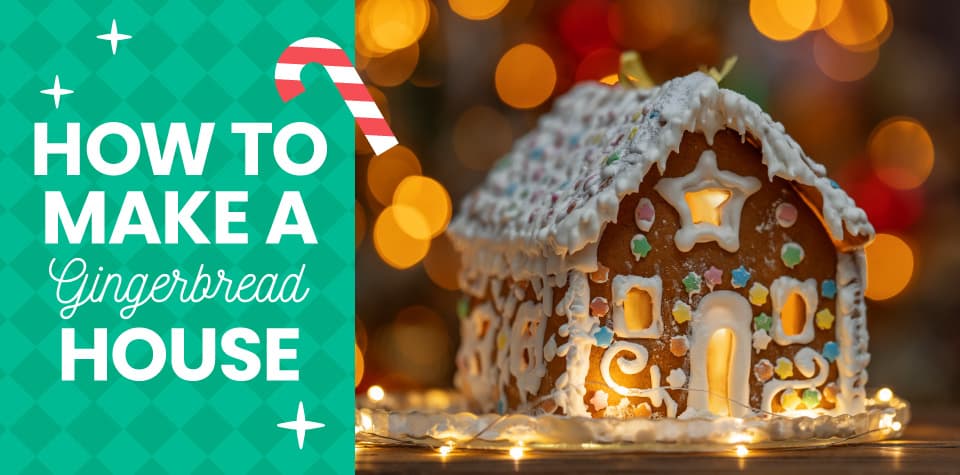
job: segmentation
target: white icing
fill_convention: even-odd
[[[750,331],[751,309],[749,302],[736,292],[723,290],[709,293],[702,298],[691,320],[690,377],[689,385],[690,391],[687,400],[687,408],[694,414],[709,413],[709,390],[707,376],[708,347],[711,336],[719,329],[729,329],[734,334],[734,346],[730,359],[728,394],[723,396],[730,400],[729,409],[731,416],[742,417],[748,414],[751,335]]]
[[[824,384],[829,374],[829,363],[817,352],[805,346],[794,355],[794,364],[801,374],[809,379],[800,380],[796,379],[782,380],[774,378],[764,383],[761,401],[761,410],[772,413],[772,405],[773,399],[786,389],[796,389],[815,388]],[[811,378],[814,374],[815,366],[820,369],[816,372],[816,376]]]
[[[509,369],[516,380],[516,384],[522,405],[528,401],[527,395],[535,396],[539,390],[543,376],[547,373],[543,356],[544,348],[543,340],[546,323],[546,316],[540,311],[540,304],[527,301],[521,304],[513,322],[510,340]]]
[[[698,243],[716,241],[721,248],[730,252],[736,252],[739,248],[739,232],[741,211],[746,199],[761,188],[761,183],[757,178],[740,176],[730,171],[722,171],[717,168],[716,155],[713,151],[707,150],[702,153],[695,169],[688,175],[677,178],[662,178],[655,186],[655,190],[678,211],[681,224],[674,237],[675,244],[680,251],[685,252],[689,251]],[[691,211],[686,199],[686,193],[710,188],[723,188],[731,194],[722,206],[719,225],[705,222],[694,223]]]
[[[702,132],[710,143],[717,131],[727,128],[753,136],[759,142],[769,178],[779,177],[805,186],[800,192],[820,194],[810,202],[823,202],[820,211],[825,226],[835,241],[842,242],[847,235],[861,238],[859,244],[872,238],[874,232],[863,211],[825,175],[825,169],[805,155],[797,143],[785,133],[784,128],[743,95],[719,87],[712,77],[696,72],[650,89],[637,89],[582,83],[555,101],[554,110],[541,118],[537,129],[522,138],[489,175],[485,183],[464,200],[461,211],[450,225],[450,235],[463,256],[463,273],[469,276],[477,274],[511,275],[518,281],[527,276],[555,275],[573,269],[589,272],[596,269],[596,250],[580,253],[598,241],[605,224],[616,221],[620,199],[635,191],[654,162],[663,171],[670,152],[677,150],[685,132]]]
[[[676,368],[670,371],[669,375],[666,380],[671,388],[682,388],[686,383],[687,379],[686,374],[683,370],[684,369]]]
[[[659,276],[645,277],[630,275],[619,275],[614,277],[612,285],[613,299],[613,328],[616,335],[622,338],[659,338],[663,330],[661,310],[662,290],[662,282]],[[652,307],[651,312],[652,319],[648,328],[630,328],[627,324],[625,316],[624,305],[628,292],[632,289],[641,289],[650,295]]]
[[[837,275],[836,318],[835,331],[840,354],[837,360],[838,380],[837,410],[846,413],[858,413],[865,410],[865,387],[868,377],[866,368],[870,360],[868,349],[869,340],[863,291],[866,285],[866,264],[864,252],[860,250],[851,253],[838,253]]]
[[[816,280],[812,278],[803,281],[787,276],[783,276],[774,280],[770,287],[770,294],[773,312],[772,326],[771,330],[773,339],[777,344],[785,346],[791,344],[805,344],[814,340],[814,317],[818,303],[818,293]],[[794,335],[787,335],[784,331],[781,317],[782,308],[791,293],[796,293],[804,300],[805,310],[804,323],[802,331]]]
[[[556,355],[557,347],[555,336],[551,335],[548,341],[544,347],[544,360],[548,362],[552,361]]]
[[[765,329],[758,329],[753,333],[752,338],[752,345],[755,351],[758,353],[763,350],[766,350],[769,344],[772,339]]]
[[[461,343],[457,356],[457,363],[458,369],[455,378],[455,385],[482,405],[484,410],[491,410],[493,406],[494,393],[498,372],[492,361],[495,340],[500,320],[490,303],[484,303],[473,308],[469,315],[461,324]],[[482,338],[478,335],[486,325],[486,331]]]
[[[556,307],[556,315],[567,317],[567,322],[560,326],[558,335],[569,339],[557,348],[557,355],[566,358],[566,371],[557,378],[553,394],[554,400],[567,416],[585,416],[589,414],[584,402],[586,377],[589,369],[591,349],[595,341],[593,334],[599,324],[599,320],[589,315],[589,304],[590,296],[587,276],[584,272],[571,271],[567,288],[567,292]]]
[[[654,407],[660,407],[666,402],[667,417],[676,417],[677,405],[667,391],[661,385],[661,375],[660,368],[656,365],[650,366],[651,388],[632,388],[621,385],[614,380],[610,372],[611,366],[615,363],[622,373],[629,375],[638,374],[647,367],[648,359],[648,353],[645,347],[636,343],[621,340],[613,343],[604,353],[601,359],[600,367],[601,375],[604,381],[613,391],[622,396],[647,398]],[[618,356],[622,353],[629,353],[633,358],[627,358],[623,356]]]

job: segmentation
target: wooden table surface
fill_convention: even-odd
[[[478,473],[485,474],[508,473],[592,474],[631,473],[748,473],[805,474],[860,473],[869,474],[885,472],[920,473],[947,473],[960,474],[960,408],[927,408],[913,407],[913,418],[902,439],[875,443],[856,444],[817,449],[768,451],[753,450],[743,459],[731,454],[607,453],[583,452],[528,452],[517,463],[504,452],[458,450],[443,458],[434,450],[405,447],[365,447],[357,450],[356,473]]]

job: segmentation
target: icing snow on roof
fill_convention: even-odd
[[[635,89],[591,83],[580,84],[556,101],[553,110],[541,118],[536,129],[519,139],[510,152],[497,163],[483,184],[466,198],[449,231],[456,245],[471,258],[495,259],[482,267],[489,269],[512,267],[516,276],[516,258],[561,260],[598,241],[605,224],[616,219],[620,199],[634,191],[654,163],[663,171],[670,152],[678,151],[684,132],[702,132],[710,143],[715,132],[727,128],[752,135],[761,144],[763,160],[771,180],[776,176],[795,182],[812,206],[820,206],[824,225],[836,242],[853,242],[855,248],[872,238],[874,231],[863,210],[825,174],[825,167],[809,159],[779,123],[741,94],[720,87],[710,76],[697,72],[667,82],[653,89]],[[484,249],[477,257],[476,245],[481,244]]]

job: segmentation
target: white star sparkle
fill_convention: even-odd
[[[325,427],[325,424],[305,419],[304,410],[302,400],[299,403],[297,418],[295,420],[284,422],[277,424],[277,427],[290,430],[296,430],[299,448],[302,450],[306,431]]]
[[[75,92],[69,89],[65,89],[61,88],[59,79],[59,75],[56,74],[53,88],[41,90],[40,93],[43,94],[53,96],[54,100],[55,108],[58,109],[59,107],[61,96],[72,94]]]
[[[118,33],[117,24],[115,18],[112,22],[111,30],[109,33],[96,36],[99,39],[109,41],[111,45],[113,55],[116,55],[117,47],[119,41],[127,40],[133,37],[130,35]]]

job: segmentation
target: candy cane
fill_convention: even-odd
[[[337,44],[324,38],[308,37],[296,41],[283,51],[276,66],[275,73],[275,83],[282,100],[286,102],[306,91],[300,78],[301,72],[306,64],[315,62],[322,65],[336,86],[349,109],[374,152],[380,155],[399,143],[378,107],[370,95],[347,55]]]

